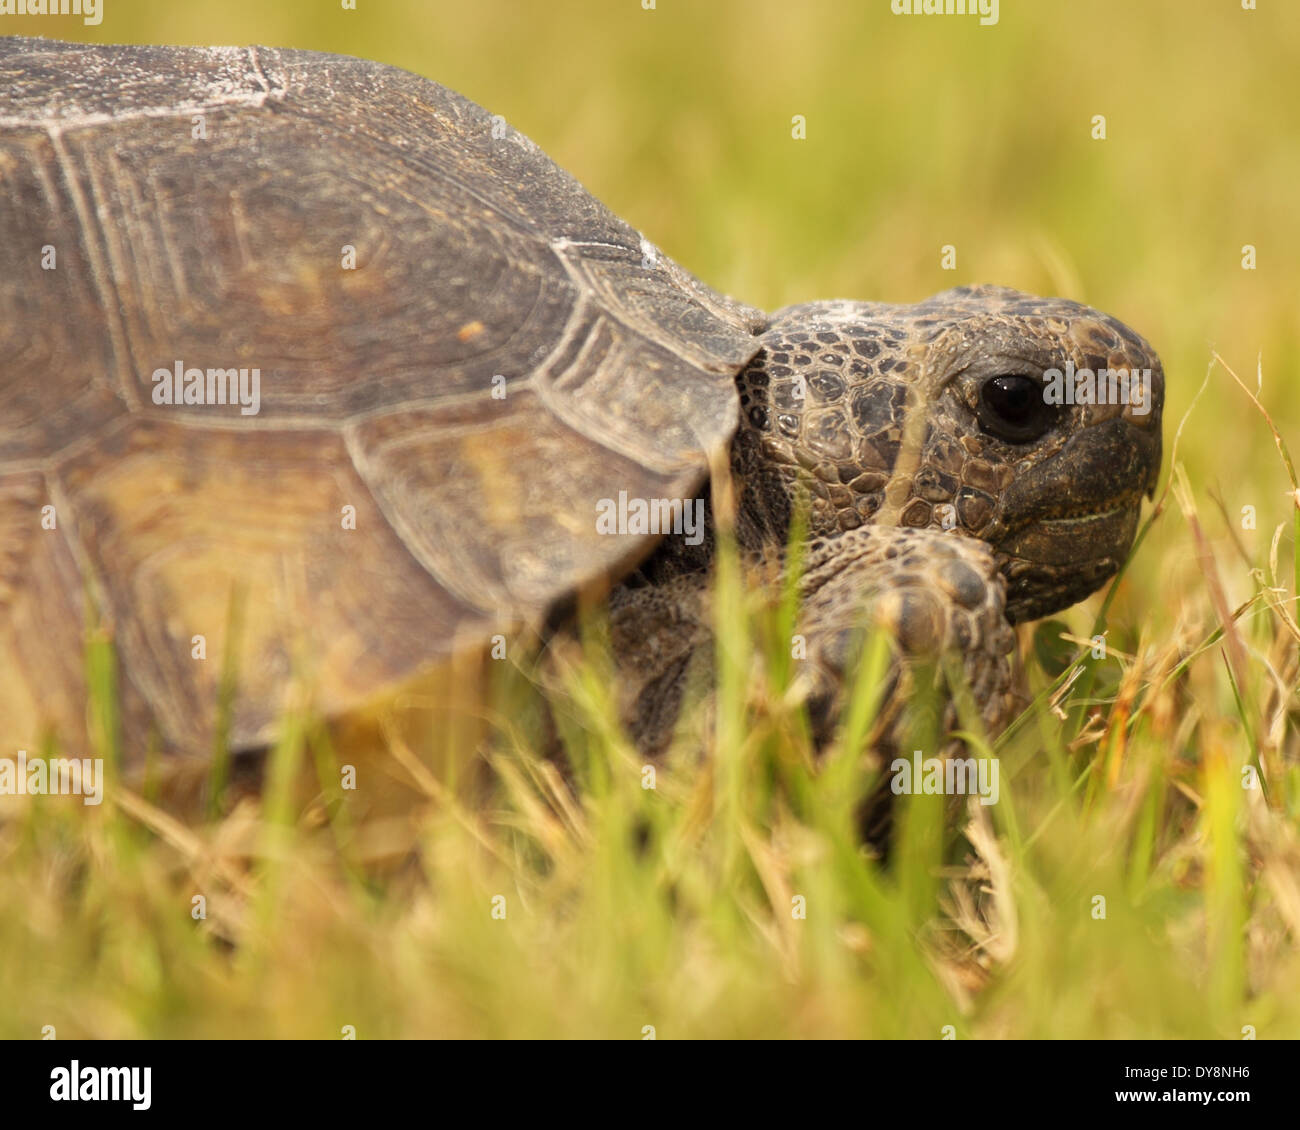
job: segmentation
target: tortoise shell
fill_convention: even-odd
[[[0,41],[0,239],[5,266],[0,283],[0,746],[78,745],[85,730],[84,638],[88,621],[102,621],[115,642],[125,711],[171,750],[208,751],[232,601],[243,602],[230,742],[237,749],[269,739],[295,662],[306,655],[320,710],[336,714],[457,648],[542,617],[562,598],[627,571],[654,546],[656,535],[602,536],[595,517],[602,498],[687,498],[701,486],[709,454],[727,446],[738,424],[734,375],[756,351],[762,316],[713,292],[651,247],[503,120],[442,86],[391,67],[327,54],[269,49],[86,46],[15,37]]]

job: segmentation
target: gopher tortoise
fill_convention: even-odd
[[[708,476],[730,465],[740,550],[779,568],[798,498],[807,501],[801,624],[809,665],[833,680],[847,665],[849,629],[867,615],[892,628],[903,656],[949,649],[962,658],[987,723],[1002,726],[1009,710],[1011,625],[1073,604],[1114,575],[1131,546],[1141,503],[1159,475],[1163,373],[1152,347],[1118,320],[1078,303],[989,287],[953,289],[914,305],[819,301],[766,315],[714,292],[653,248],[503,120],[431,81],[373,62],[296,50],[94,46],[12,37],[0,42],[0,300],[0,748],[79,750],[88,746],[86,636],[91,624],[115,647],[124,751],[211,752],[223,669],[239,672],[228,715],[229,746],[249,750],[273,740],[293,673],[304,664],[318,711],[336,718],[464,649],[554,622],[579,594],[607,592],[627,723],[643,746],[662,745],[709,621],[704,597],[714,544]],[[243,628],[226,647],[236,599]]]

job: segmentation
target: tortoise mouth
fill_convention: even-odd
[[[1013,621],[1027,620],[1057,612],[1092,594],[1118,572],[1131,547],[1140,513],[1136,500],[1095,513],[1043,519],[1017,532],[997,546],[1000,568],[1007,581],[1007,613]]]
[[[1007,580],[1007,614],[1013,622],[1036,619],[1062,610],[1093,594],[1115,575],[1131,549],[1140,515],[1140,501],[1136,500],[1096,513],[1040,520],[1017,532],[997,546],[1000,569]]]
[[[999,543],[997,547],[1010,560],[1020,560],[1041,565],[1063,566],[1086,563],[1104,557],[1123,557],[1131,546],[1140,512],[1138,500],[1127,500],[1104,510],[1090,513],[1040,519],[1017,531]]]
[[[1077,431],[1055,455],[1014,481],[1004,495],[1000,516],[1009,532],[1042,520],[1066,521],[1104,517],[1129,507],[1137,509],[1142,496],[1154,488],[1161,462],[1160,433],[1132,425],[1126,418],[1114,418]]]
[[[1091,595],[1116,575],[1131,550],[1140,516],[1140,497],[1095,513],[1039,520],[1006,539],[996,547],[1000,570],[1007,581],[1007,615],[1014,622],[1030,620],[1058,612]]]
[[[1045,563],[1021,558],[1006,558],[999,555],[1000,569],[1007,582],[1006,615],[1012,623],[1030,621],[1062,611],[1095,592],[1118,572],[1125,555],[1104,554],[1084,562],[1073,562],[1067,565]]]
[[[1008,616],[1017,621],[1052,614],[1090,595],[1116,574],[1130,551],[1138,525],[1142,499],[1158,476],[1161,452],[1159,433],[1135,427],[1123,419],[1114,419],[1079,431],[1055,456],[1011,485],[1005,496],[1002,516],[1006,533],[994,543],[1008,588]]]

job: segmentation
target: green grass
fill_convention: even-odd
[[[763,306],[836,295],[907,301],[960,282],[991,281],[1083,299],[1123,317],[1157,344],[1168,372],[1165,479],[1140,546],[1119,583],[1020,641],[1032,707],[997,743],[1003,799],[956,822],[915,797],[888,868],[858,849],[851,811],[872,778],[848,739],[815,764],[797,701],[790,594],[754,591],[725,557],[717,595],[719,695],[693,709],[653,788],[616,724],[596,624],[585,654],[566,656],[561,727],[573,765],[566,777],[534,752],[528,680],[503,671],[497,700],[483,704],[494,738],[408,744],[393,728],[374,749],[339,747],[305,711],[290,715],[258,797],[229,790],[209,813],[170,812],[153,787],[111,787],[103,807],[5,799],[0,819],[0,1036],[250,1036],[506,1036],[800,1036],[1117,1037],[1300,1037],[1300,660],[1296,597],[1300,512],[1292,460],[1300,395],[1295,299],[1300,290],[1299,150],[1283,141],[1300,130],[1300,14],[1283,6],[1004,2],[998,28],[894,23],[886,6],[765,3],[547,6],[371,4],[350,18],[232,3],[217,13],[119,1],[97,32],[100,39],[291,44],[368,55],[438,78],[509,117],[657,244],[713,284]],[[113,654],[97,636],[88,656],[99,740],[116,749]],[[848,717],[853,734],[869,729],[876,683],[867,659]],[[5,30],[81,35],[77,22],[10,21]],[[401,803],[368,812],[368,789],[380,778]],[[338,790],[341,763],[364,766],[357,793]],[[808,141],[790,140],[791,115],[807,115]],[[938,267],[945,243],[958,246],[958,271]],[[1095,113],[1107,115],[1108,141],[1088,137]],[[1259,247],[1258,270],[1239,267],[1245,243]],[[1263,788],[1242,789],[1242,769],[1256,769]],[[1105,660],[1084,644],[1105,632]]]
[[[816,761],[786,659],[791,597],[747,583],[733,554],[722,554],[716,591],[718,695],[697,705],[648,789],[645,765],[619,731],[598,625],[561,662],[557,701],[572,772],[567,782],[527,736],[532,679],[511,669],[499,683],[495,736],[475,753],[488,771],[452,789],[401,745],[356,753],[404,778],[409,793],[398,818],[352,821],[325,732],[299,710],[288,714],[259,798],[227,799],[220,818],[179,820],[118,785],[100,810],[41,799],[0,824],[0,990],[7,1002],[0,1035],[27,1036],[52,1023],[61,1036],[338,1035],[349,1024],[362,1036],[639,1036],[648,1024],[661,1036],[827,1035],[938,1038],[950,1024],[959,1037],[1238,1037],[1247,1024],[1263,1036],[1300,1035],[1300,887],[1300,780],[1294,738],[1296,635],[1282,604],[1257,599],[1227,624],[1184,608],[1172,635],[1138,638],[1099,661],[1082,645],[1059,673],[1030,658],[1025,677],[1039,698],[994,748],[1003,768],[1001,802],[952,823],[932,797],[908,798],[889,866],[858,847],[853,812],[877,774],[855,751],[871,725],[884,657],[876,638],[866,641],[843,739]],[[113,678],[98,641],[90,648],[97,715],[112,716]],[[1237,680],[1225,660],[1227,635],[1239,634],[1249,659]],[[1242,790],[1241,768],[1261,770],[1266,790]],[[191,917],[193,896],[205,897],[206,918]],[[1162,509],[1152,530],[1176,519]]]

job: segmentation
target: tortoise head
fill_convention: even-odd
[[[1132,545],[1143,495],[1152,493],[1160,470],[1163,369],[1151,345],[1116,319],[1076,302],[1033,297],[1001,286],[951,289],[913,305],[823,301],[785,308],[774,316],[759,355],[739,379],[746,429],[776,474],[766,480],[793,499],[798,482],[811,488],[810,528],[816,536],[868,523],[951,530],[991,543],[1007,582],[1007,612],[1012,621],[1032,619],[1062,609],[1090,594],[1116,573]]]

